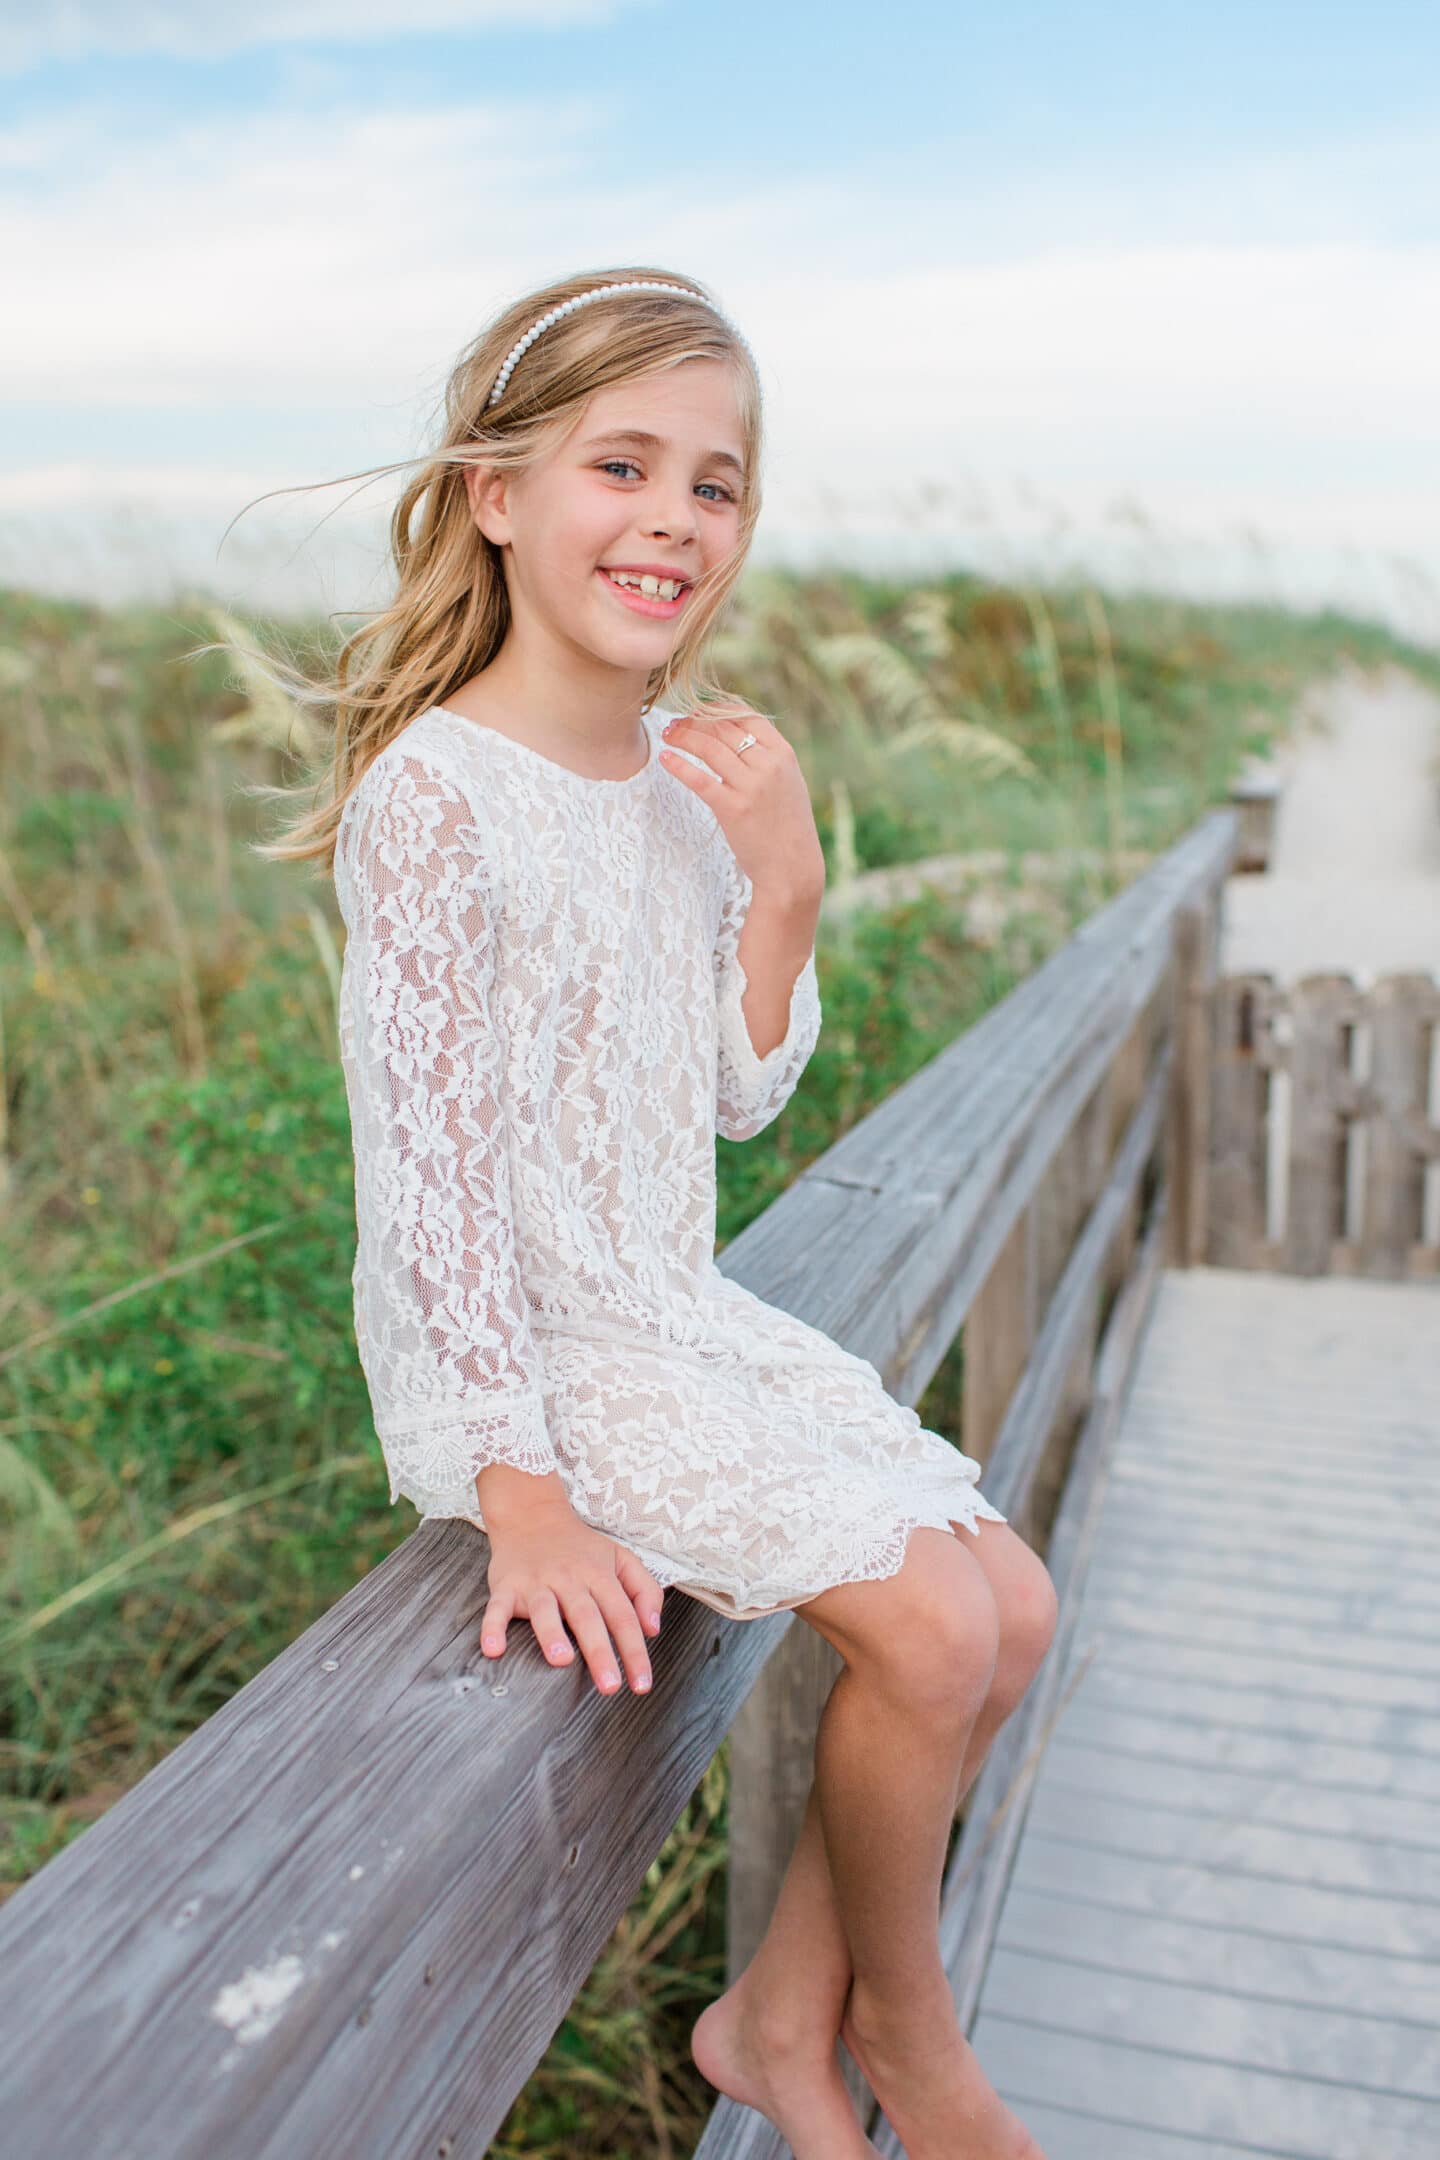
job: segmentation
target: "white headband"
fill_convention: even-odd
[[[515,366],[528,348],[544,330],[579,307],[599,298],[635,290],[680,293],[710,307],[726,323],[745,350],[759,373],[753,350],[739,331],[704,294],[671,282],[650,280],[629,280],[590,289],[558,305],[537,320],[512,347],[501,367],[486,404],[494,405],[502,396]]]

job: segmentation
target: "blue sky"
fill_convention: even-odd
[[[793,552],[845,530],[857,550],[950,548],[1000,565],[1044,544],[1107,565],[1234,572],[1294,586],[1397,556],[1440,569],[1433,381],[1440,356],[1440,12],[1423,5],[1110,5],[689,7],[646,0],[145,0],[73,0],[42,13],[0,4],[0,222],[20,329],[0,354],[0,576],[111,586],[185,571],[259,603],[318,577],[331,604],[348,604],[384,507],[348,512],[304,538],[344,491],[249,512],[217,561],[219,531],[249,495],[418,451],[449,360],[493,309],[551,274],[649,260],[706,278],[742,323],[766,372],[772,439],[762,543]],[[152,521],[147,554],[124,541],[125,519]],[[301,551],[274,585],[265,548]],[[929,484],[947,495],[942,511],[913,500]]]

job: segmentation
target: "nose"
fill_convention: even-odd
[[[655,538],[687,539],[698,529],[696,508],[687,483],[682,482],[671,492],[657,489],[646,530]]]

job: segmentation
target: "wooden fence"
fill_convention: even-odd
[[[426,1523],[0,1910],[0,2070],[10,2150],[62,2160],[478,2160],[536,2065],[719,1744],[733,1731],[729,1911],[732,1972],[751,1955],[788,1858],[812,1773],[814,1728],[839,1659],[792,1614],[738,1624],[685,1597],[669,1597],[649,1695],[601,1698],[583,1664],[553,1670],[521,1629],[498,1667],[479,1653],[484,1548],[469,1525]],[[1205,818],[1009,997],[827,1151],[721,1255],[721,1268],[875,1363],[898,1399],[914,1404],[964,1327],[964,1445],[987,1465],[983,1489],[1044,1554],[1061,1599],[1056,1641],[973,1787],[944,1888],[941,1941],[968,2026],[1075,1617],[1110,1436],[1159,1265],[1203,1258],[1207,1235],[1209,1031],[1220,889],[1236,848],[1236,814],[1226,809]],[[697,2151],[774,2160],[782,2148],[762,2118],[722,2100]]]
[[[1310,1275],[1342,1273],[1389,1279],[1425,1279],[1440,1275],[1440,985],[1424,974],[1391,975],[1362,988],[1346,976],[1321,973],[1284,987],[1264,974],[1231,976],[1217,986],[1211,1184],[1214,1203],[1205,1257],[1215,1265]]]

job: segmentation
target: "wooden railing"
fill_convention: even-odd
[[[1341,1273],[1387,1279],[1431,1279],[1440,1274],[1440,985],[1424,974],[1390,975],[1362,988],[1344,974],[1311,975],[1289,986],[1257,973],[1226,978],[1216,993],[1212,1180],[1217,1197],[1205,1257],[1216,1265],[1310,1275]]]
[[[521,1630],[498,1667],[477,1646],[487,1588],[472,1528],[431,1522],[416,1532],[0,1910],[0,2079],[9,2149],[61,2160],[143,2154],[146,2160],[467,2160],[482,2153],[537,2063],[723,1737],[732,1730],[730,1966],[744,1965],[767,1919],[811,1781],[814,1726],[839,1660],[793,1615],[730,1623],[693,1599],[668,1597],[650,1695],[601,1698],[583,1664],[556,1671]],[[973,1788],[943,1892],[942,1938],[963,2019],[969,2022],[1074,1619],[1109,1438],[1158,1267],[1205,1252],[1210,1004],[1220,890],[1237,842],[1233,811],[1211,815],[1096,915],[1037,973],[825,1153],[720,1255],[721,1269],[874,1362],[899,1400],[916,1403],[963,1326],[964,1444],[986,1464],[985,1492],[1044,1553],[1062,1601],[1055,1643]],[[780,2153],[763,2119],[722,2100],[698,2149],[703,2156]]]

